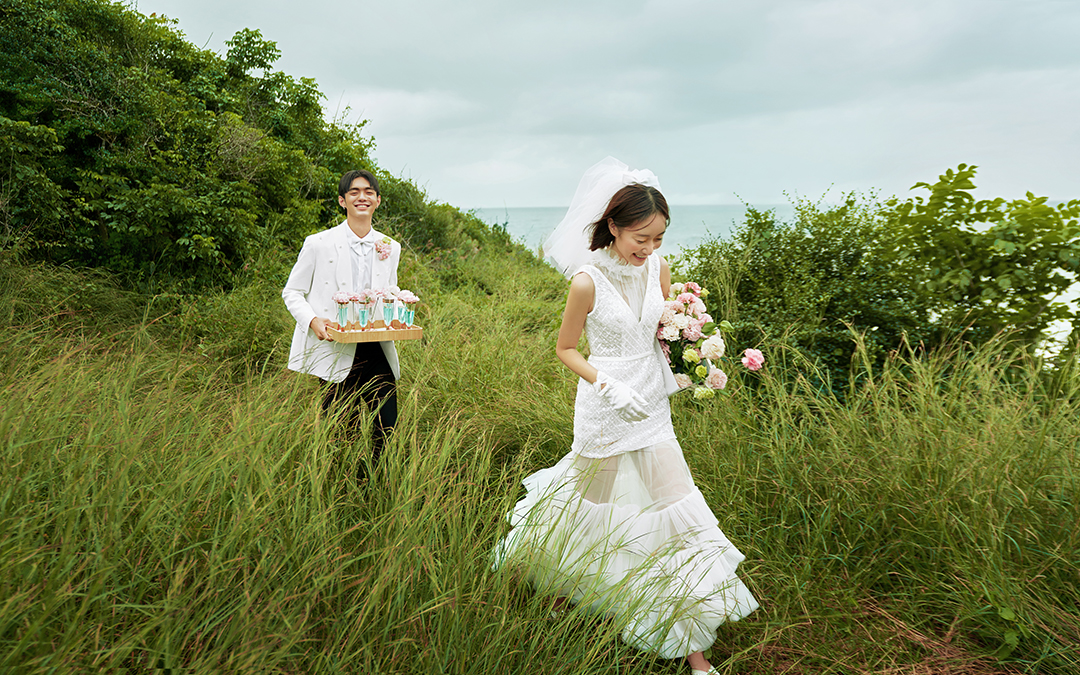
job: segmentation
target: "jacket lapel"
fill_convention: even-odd
[[[334,246],[335,250],[335,281],[339,290],[350,290],[357,292],[362,289],[352,289],[352,255],[349,247],[347,230],[348,226],[347,221],[343,221],[340,225],[335,228]]]

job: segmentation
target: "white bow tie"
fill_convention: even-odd
[[[368,255],[375,246],[375,242],[364,239],[354,239],[350,241],[350,248],[355,252],[362,256]]]

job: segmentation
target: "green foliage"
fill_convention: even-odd
[[[960,164],[955,172],[951,168],[933,184],[919,182],[912,189],[925,188],[930,196],[890,201],[903,278],[920,292],[921,299],[942,321],[973,326],[973,338],[982,341],[1002,331],[1015,331],[1025,343],[1036,344],[1051,322],[1066,319],[1078,322],[1080,312],[1059,299],[1080,273],[1080,199],[1052,206],[1046,197],[1037,197],[1028,191],[1025,199],[1007,201],[1001,198],[977,201],[971,194],[976,167]]]
[[[236,76],[247,74],[251,69],[269,70],[282,54],[274,42],[263,40],[260,31],[245,28],[235,34],[231,40],[225,42],[229,48],[226,59],[230,74]]]
[[[913,186],[930,190],[930,197],[881,202],[848,194],[841,205],[824,206],[797,199],[792,222],[778,223],[772,213],[749,208],[745,221],[728,240],[711,239],[684,253],[674,271],[716,291],[709,303],[713,315],[733,322],[738,344],[760,344],[774,351],[790,372],[800,371],[813,383],[844,397],[858,371],[851,368],[857,338],[865,343],[866,355],[876,367],[905,344],[935,347],[950,343],[958,334],[978,345],[1005,335],[1016,345],[1029,350],[1038,345],[1050,323],[1065,319],[1080,327],[1080,312],[1061,299],[1080,269],[1080,200],[1051,206],[1045,198],[1028,194],[1026,200],[973,200],[975,167],[961,166],[942,175],[937,183]]]
[[[149,18],[106,0],[11,0],[0,9],[0,137],[5,141],[0,190],[0,222],[6,246],[17,237],[27,255],[37,259],[102,266],[143,290],[172,289],[183,291],[228,284],[245,262],[266,248],[291,244],[337,217],[336,180],[347,169],[370,166],[371,141],[360,134],[363,125],[328,125],[322,117],[321,94],[311,79],[295,79],[270,69],[280,53],[256,31],[244,29],[233,38],[225,60],[191,45],[162,18]]]
[[[778,355],[785,348],[792,348],[799,357],[788,361],[788,368],[801,369],[816,386],[844,392],[856,347],[851,333],[863,336],[868,356],[878,365],[908,339],[919,340],[927,328],[930,307],[911,285],[897,283],[888,223],[873,196],[861,198],[854,194],[845,196],[843,204],[822,206],[804,199],[796,200],[794,218],[789,224],[777,221],[774,214],[749,207],[745,221],[728,240],[710,239],[687,251],[675,265],[674,273],[710,289],[709,310],[713,317],[731,322],[735,344],[760,348]]]
[[[0,147],[7,150],[0,159],[0,248],[19,247],[26,242],[30,231],[56,232],[60,221],[62,192],[47,174],[47,168],[54,156],[62,150],[54,130],[46,126],[31,124],[25,121],[14,121],[0,115]]]

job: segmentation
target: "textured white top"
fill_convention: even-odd
[[[666,367],[656,334],[664,299],[660,285],[660,259],[654,252],[644,266],[636,267],[614,258],[606,251],[597,251],[578,272],[588,274],[594,282],[595,292],[593,308],[586,318],[585,331],[590,351],[589,362],[600,371],[627,384],[646,400],[647,419],[637,422],[625,422],[594,392],[591,384],[579,379],[575,410],[573,451],[586,457],[600,458],[640,449],[675,437],[661,368]]]

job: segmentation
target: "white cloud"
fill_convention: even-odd
[[[413,91],[362,88],[344,92],[342,99],[350,102],[350,107],[364,119],[371,120],[371,130],[392,135],[405,133],[422,134],[437,129],[468,124],[480,108],[480,105],[450,91]]]
[[[411,0],[377,3],[274,0],[139,0],[140,10],[177,16],[190,39],[215,49],[242,27],[258,28],[284,53],[277,67],[292,75],[315,77],[333,110],[346,105],[369,121],[381,165],[396,173],[407,172],[438,199],[466,207],[566,204],[583,169],[608,154],[657,171],[672,202],[779,202],[785,190],[815,197],[833,185],[833,191],[874,188],[896,194],[961,162],[978,163],[981,192],[1015,197],[1028,190],[1058,198],[1076,197],[1080,52],[1073,46],[1080,29],[1080,3],[1067,0],[774,0],[754,4],[729,0],[558,0],[537,4],[480,0],[458,3]]]

